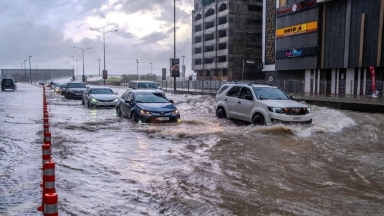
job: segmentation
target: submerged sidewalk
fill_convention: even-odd
[[[377,98],[373,98],[369,96],[337,96],[331,95],[327,96],[323,95],[303,95],[298,94],[293,96],[296,98],[294,99],[300,101],[304,101],[309,104],[320,106],[325,106],[331,108],[343,110],[347,110],[363,112],[374,113],[384,113],[384,97]]]

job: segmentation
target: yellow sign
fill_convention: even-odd
[[[313,21],[315,22],[312,22],[296,25],[278,29],[276,31],[276,38],[277,38],[294,35],[296,34],[307,33],[317,31],[317,21]]]

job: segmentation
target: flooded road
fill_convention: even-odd
[[[287,126],[279,125],[259,127],[229,120],[216,118],[213,110],[214,96],[178,95],[167,93],[167,97],[174,100],[181,114],[182,123],[172,124],[138,124],[126,119],[117,118],[114,109],[88,109],[81,105],[81,100],[67,100],[48,89],[47,93],[53,160],[56,164],[56,190],[59,197],[59,215],[382,215],[384,211],[384,115],[335,110],[322,107],[313,106],[314,124]],[[0,92],[0,215],[39,215],[36,209],[41,203],[41,172],[42,116],[42,88],[27,84],[19,84],[17,92]],[[121,96],[124,89],[114,89]]]

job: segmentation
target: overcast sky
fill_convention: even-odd
[[[146,74],[151,72],[151,62],[153,73],[161,75],[161,68],[167,68],[167,76],[169,72],[169,60],[174,54],[174,8],[172,0],[0,0],[0,69],[20,68],[26,59],[26,64],[29,69],[29,55],[31,62],[31,68],[50,69],[73,69],[72,56],[82,57],[82,50],[73,47],[85,48],[93,47],[84,51],[84,66],[86,75],[99,73],[99,58],[101,70],[103,69],[104,60],[103,49],[103,35],[99,32],[90,30],[91,28],[109,31],[117,29],[117,32],[110,32],[105,35],[106,53],[106,68],[109,74],[137,74],[137,68],[136,59],[138,59],[139,74]],[[191,15],[193,8],[193,0],[176,0],[176,55],[182,65],[184,55],[184,63],[186,67],[186,75],[192,73],[191,66]],[[73,62],[75,70],[81,76],[83,68],[82,59]]]

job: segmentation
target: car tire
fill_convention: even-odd
[[[131,117],[133,117],[134,122],[138,122],[139,120],[140,119],[136,116],[138,115],[136,115],[133,113],[132,112]]]
[[[263,115],[259,113],[258,113],[254,115],[252,119],[252,123],[255,125],[261,125],[259,126],[264,125],[266,124],[265,119]]]
[[[224,109],[223,108],[219,108],[216,112],[216,116],[221,119],[226,118],[226,114]]]

